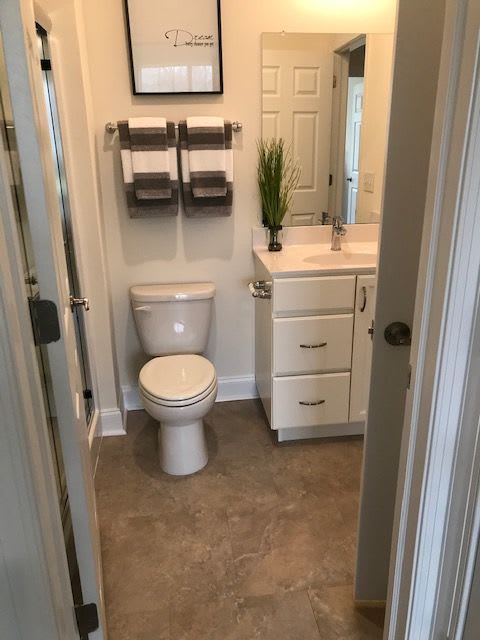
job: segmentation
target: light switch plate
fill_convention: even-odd
[[[372,193],[374,192],[375,174],[371,173],[364,173],[363,178],[363,191]]]

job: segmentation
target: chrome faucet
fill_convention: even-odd
[[[341,237],[348,233],[343,224],[343,219],[340,217],[333,217],[332,225],[331,251],[341,251]]]

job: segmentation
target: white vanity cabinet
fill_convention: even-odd
[[[258,297],[255,301],[256,361],[256,384],[272,429],[277,430],[279,440],[363,433],[367,407],[371,360],[371,340],[368,330],[373,318],[375,294],[375,275],[329,275],[273,278],[260,261],[256,260],[256,280],[271,282],[271,297]]]

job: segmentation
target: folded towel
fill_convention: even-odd
[[[182,120],[179,124],[179,135],[181,154],[183,196],[185,213],[187,217],[215,217],[230,216],[232,212],[233,196],[233,161],[232,138],[232,126],[230,122],[224,121],[225,154],[225,167],[226,189],[224,195],[216,196],[208,196],[196,197],[192,191],[191,175],[190,152],[188,148],[188,141],[187,122]]]
[[[225,132],[224,119],[217,117],[188,117],[187,122],[187,142],[189,158],[190,181],[194,197],[218,197],[225,196],[227,192]]]
[[[128,123],[132,161],[134,187],[137,198],[142,200],[171,198],[171,187],[170,164],[167,135],[167,123],[165,118],[142,117],[140,118],[129,118]]]
[[[145,199],[138,199],[134,184],[134,174],[129,125],[127,121],[119,121],[118,124],[124,185],[127,199],[127,204],[130,217],[134,218],[143,217],[173,216],[178,214],[178,179],[177,152],[175,130],[174,122],[166,122],[166,133],[168,148],[170,183],[169,188],[171,194],[169,198]]]

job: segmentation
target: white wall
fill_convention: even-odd
[[[388,126],[392,73],[393,45],[393,34],[368,34],[366,44],[365,77],[365,101],[363,113],[360,158],[360,166],[361,170],[357,206],[357,222],[379,222],[381,213],[387,144]],[[365,191],[363,184],[363,177],[366,172],[374,175],[374,192]]]
[[[268,0],[254,2],[222,1],[222,14],[225,94],[221,96],[204,97],[132,96],[122,2],[118,0],[83,0],[101,187],[107,254],[120,384],[124,386],[135,386],[139,368],[145,360],[136,335],[128,299],[128,287],[135,283],[167,281],[212,280],[217,284],[216,308],[208,355],[214,362],[220,377],[253,376],[253,301],[245,286],[254,271],[251,250],[251,227],[257,223],[259,209],[256,184],[256,139],[261,135],[261,69],[260,36],[263,31],[334,32],[393,32],[396,0],[342,0]],[[235,137],[235,195],[233,216],[229,219],[187,220],[180,215],[177,219],[132,220],[128,218],[122,187],[117,136],[105,135],[104,126],[107,121],[159,113],[176,121],[188,115],[215,114],[244,122],[244,133]]]

